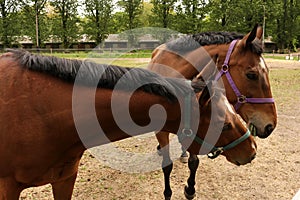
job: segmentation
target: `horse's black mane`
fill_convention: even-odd
[[[176,94],[184,94],[192,91],[191,86],[187,84],[181,79],[169,78],[165,78],[155,73],[145,69],[139,68],[135,68],[121,67],[113,65],[99,64],[89,61],[85,61],[73,59],[66,59],[49,56],[44,56],[30,53],[26,51],[17,49],[9,49],[8,51],[13,53],[13,56],[19,64],[23,67],[33,70],[47,73],[70,82],[78,81],[82,84],[90,86],[96,86],[100,88],[114,89],[117,83],[118,85],[118,89],[125,90],[135,90],[137,88],[146,92],[166,97],[169,101],[176,101]]]
[[[245,35],[234,32],[204,32],[200,33],[194,34],[184,36],[170,42],[166,43],[166,45],[169,50],[183,54],[188,53],[186,52],[192,51],[202,46],[218,44],[227,44],[237,39],[242,39]],[[262,47],[257,42],[253,42],[251,46],[251,50],[255,53],[260,54],[262,53]]]
[[[192,38],[202,46],[216,44],[226,44],[236,39],[241,39],[245,36],[242,34],[241,34],[233,32],[202,32],[204,33],[199,33],[191,35]]]

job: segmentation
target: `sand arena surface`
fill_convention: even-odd
[[[278,124],[276,129],[272,135],[266,139],[257,139],[258,150],[257,157],[252,163],[245,166],[237,167],[230,163],[222,156],[214,160],[211,160],[205,157],[200,159],[200,165],[198,169],[196,180],[196,199],[211,200],[239,200],[244,199],[263,200],[291,200],[300,188],[300,147],[299,143],[300,135],[300,87],[295,89],[293,97],[289,98],[287,103],[287,98],[275,97],[278,109]],[[73,194],[73,199],[78,200],[88,199],[111,200],[118,199],[133,200],[152,200],[163,199],[163,175],[161,170],[144,173],[131,174],[119,171],[105,166],[87,152],[86,152],[82,158],[78,175]],[[189,173],[187,164],[183,164],[175,160],[173,171],[171,175],[171,185],[173,192],[172,200],[178,200],[184,199],[183,189],[186,183]],[[138,139],[127,139],[117,143],[118,147],[129,151],[142,151],[146,150],[155,151],[157,143],[153,135],[152,136]],[[27,200],[36,199],[42,200],[53,199],[50,184],[42,187],[28,189],[22,192],[21,199]],[[296,61],[286,61],[282,60],[266,59],[267,64],[271,70],[276,70],[284,68],[293,70],[299,69],[296,73],[300,76],[300,62]],[[281,95],[286,95],[284,90]],[[286,90],[290,90],[287,86]]]

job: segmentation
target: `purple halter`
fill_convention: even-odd
[[[240,93],[240,92],[234,82],[229,72],[229,60],[235,46],[238,40],[233,40],[231,43],[227,52],[225,60],[221,70],[220,71],[217,75],[215,79],[215,80],[219,80],[224,73],[230,85],[237,97],[237,102],[234,106],[234,107],[237,111],[241,105],[245,103],[258,103],[256,104],[263,103],[273,103],[275,102],[273,98],[248,98]]]

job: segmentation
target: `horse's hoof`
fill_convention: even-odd
[[[188,154],[186,152],[184,153],[180,156],[180,162],[184,163],[188,163]]]
[[[165,200],[171,200],[171,197],[165,197]]]
[[[185,185],[184,194],[186,198],[186,199],[191,200],[196,196],[196,193],[190,194],[187,193],[187,191],[188,187],[186,186]]]

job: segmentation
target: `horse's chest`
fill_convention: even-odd
[[[65,180],[75,174],[77,174],[79,162],[81,157],[80,157],[73,160],[63,160],[57,163],[52,167],[50,168],[42,175],[33,180],[31,184],[35,186],[43,185],[45,184],[57,182]]]

